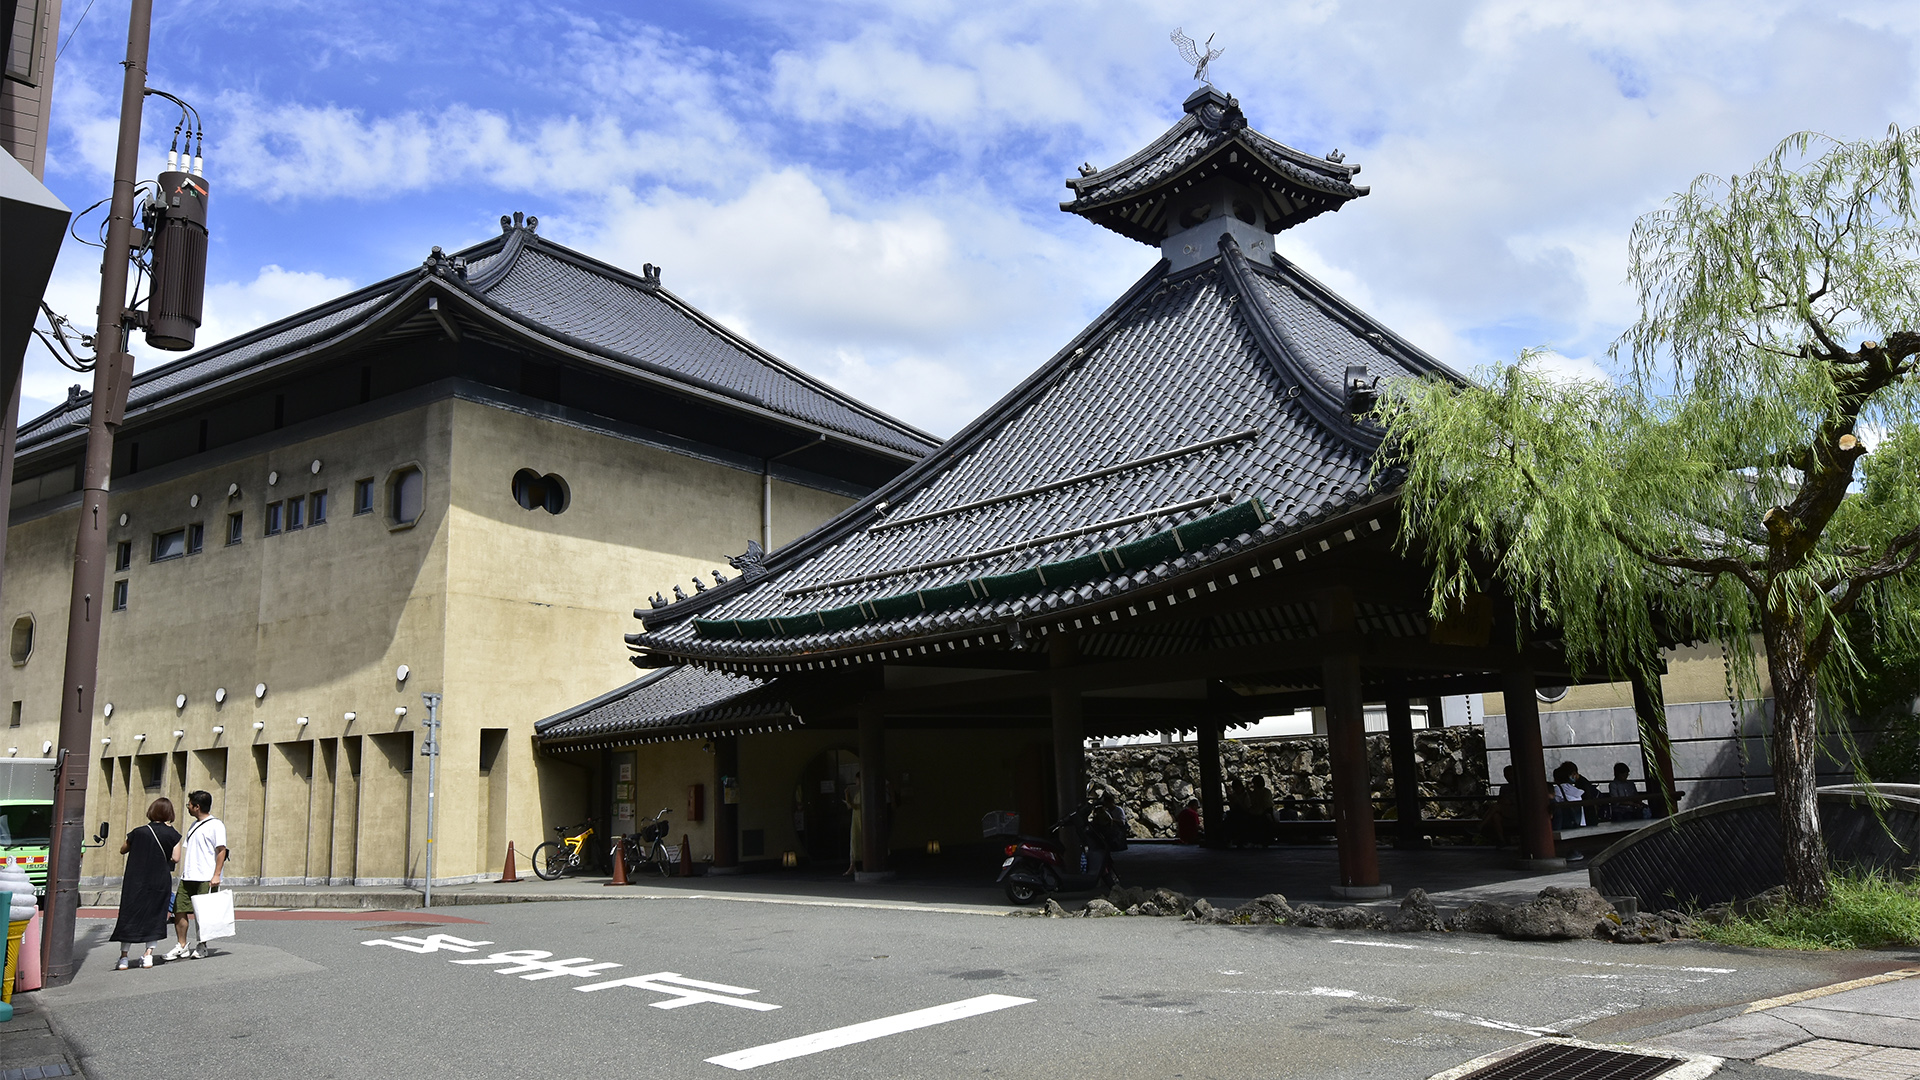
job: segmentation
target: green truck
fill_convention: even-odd
[[[24,860],[28,877],[34,884],[37,897],[44,899],[47,875],[57,760],[49,758],[0,758],[0,857]]]

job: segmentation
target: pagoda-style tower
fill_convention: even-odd
[[[1264,263],[1274,250],[1271,236],[1368,193],[1351,182],[1361,167],[1343,164],[1337,151],[1319,159],[1274,141],[1249,127],[1236,99],[1207,84],[1185,99],[1183,119],[1147,147],[1113,166],[1096,170],[1083,165],[1081,177],[1065,182],[1076,197],[1060,207],[1144,244],[1159,246],[1174,272],[1216,256],[1221,234],[1232,235],[1245,256]]]

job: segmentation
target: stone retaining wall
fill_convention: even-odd
[[[1129,813],[1134,835],[1142,838],[1173,837],[1173,815],[1188,797],[1197,797],[1199,780],[1197,744],[1153,744],[1089,750],[1086,759],[1089,785],[1114,791]],[[1227,781],[1263,776],[1277,803],[1289,794],[1303,800],[1299,810],[1303,819],[1328,819],[1328,804],[1303,801],[1331,797],[1330,773],[1325,736],[1304,736],[1249,742],[1221,740],[1223,778]],[[1416,757],[1421,793],[1424,798],[1485,795],[1488,790],[1484,731],[1479,725],[1416,730]],[[1372,790],[1377,797],[1390,798],[1395,794],[1387,733],[1367,736]],[[1483,811],[1479,803],[1425,802],[1423,813],[1426,818],[1479,817]],[[1378,808],[1382,816],[1390,816],[1391,806]]]

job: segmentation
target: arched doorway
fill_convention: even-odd
[[[849,856],[851,811],[846,802],[847,789],[854,784],[860,765],[858,756],[850,750],[837,748],[821,751],[802,771],[793,793],[793,810],[805,853],[810,863],[845,866]]]

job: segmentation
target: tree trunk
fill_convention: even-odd
[[[1797,619],[1767,620],[1763,630],[1774,697],[1772,764],[1782,835],[1785,885],[1792,898],[1800,904],[1818,904],[1827,898],[1827,860],[1816,795],[1817,727],[1817,675],[1809,662],[1804,622]]]

